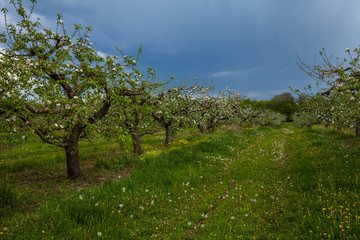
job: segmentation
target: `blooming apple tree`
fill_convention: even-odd
[[[105,59],[99,56],[92,46],[90,39],[91,27],[83,28],[79,25],[75,25],[73,32],[68,34],[60,13],[54,30],[45,28],[39,18],[33,19],[33,10],[37,0],[31,0],[33,8],[26,10],[21,1],[9,1],[21,19],[16,23],[7,22],[8,9],[2,9],[4,16],[4,30],[0,35],[0,44],[3,48],[0,52],[0,81],[1,112],[7,112],[9,119],[22,122],[22,127],[37,134],[44,142],[64,148],[66,153],[67,169],[67,174],[70,179],[75,179],[81,175],[78,144],[80,136],[86,129],[94,125],[107,114],[113,101],[120,96],[142,94],[133,92],[127,88],[127,79],[123,78],[127,71],[131,71],[136,62],[132,59],[125,58],[121,63],[116,57],[109,57]]]
[[[168,85],[165,89],[161,89],[158,93],[153,96],[152,100],[152,104],[155,108],[155,110],[152,114],[153,118],[164,128],[166,136],[165,139],[165,144],[172,144],[174,137],[173,138],[174,131],[178,130],[182,127],[187,126],[189,122],[188,114],[190,113],[192,107],[196,104],[193,98],[194,95],[201,92],[203,93],[208,91],[212,88],[206,86],[206,82],[203,86],[196,83],[190,86],[188,86],[185,81],[184,83],[170,87]]]
[[[337,58],[335,63],[333,62],[331,57],[328,56],[324,49],[320,54],[322,62],[320,65],[309,66],[300,61],[299,66],[320,85],[325,87],[320,94],[329,100],[328,108],[326,108],[331,114],[331,119],[329,119],[330,123],[335,124],[339,127],[351,127],[356,129],[356,135],[360,137],[360,119],[359,115],[360,93],[359,94],[360,86],[360,66],[359,59],[360,51],[359,49],[355,49],[351,52],[349,48],[344,51],[348,54],[348,58],[341,61]]]
[[[112,132],[122,135],[130,135],[132,139],[134,153],[139,154],[142,152],[140,138],[147,134],[154,134],[157,127],[152,116],[152,114],[155,110],[152,100],[154,95],[154,91],[167,83],[160,83],[156,78],[156,72],[149,66],[147,73],[148,74],[142,73],[135,67],[131,73],[124,73],[123,79],[127,79],[128,92],[140,93],[142,94],[124,96],[115,101],[106,120],[107,122],[106,127]]]

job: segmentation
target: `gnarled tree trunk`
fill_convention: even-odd
[[[134,130],[131,134],[133,141],[133,149],[134,153],[138,154],[139,155],[140,155],[142,151],[141,148],[140,135],[138,130]]]
[[[355,135],[357,138],[360,137],[360,127],[356,127],[355,131]]]
[[[70,179],[75,179],[81,176],[82,174],[80,167],[79,151],[79,147],[78,147],[80,135],[83,129],[84,128],[80,125],[82,124],[78,124],[73,127],[70,134],[67,138],[64,145],[63,146],[65,149],[66,154],[67,170],[67,177]]]
[[[201,124],[197,124],[197,126],[200,132],[202,133],[206,133],[206,128]]]
[[[172,143],[174,139],[173,136],[173,132],[171,128],[171,124],[166,124],[164,127],[166,132],[166,136],[165,143],[167,145]]]
[[[75,142],[69,143],[69,145],[65,147],[66,154],[67,170],[67,175],[69,179],[75,179],[81,176],[82,174],[80,167],[79,154],[78,143],[77,141]]]

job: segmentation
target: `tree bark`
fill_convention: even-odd
[[[200,124],[197,124],[197,126],[199,130],[201,133],[205,133],[206,131],[204,126]]]
[[[356,138],[360,137],[360,127],[356,127],[355,131],[357,131],[355,133],[357,134],[355,134]]]
[[[172,143],[173,143],[174,138],[173,137],[173,132],[171,128],[171,125],[165,125],[164,128],[165,126],[166,135],[165,144],[168,145]]]
[[[132,135],[133,143],[133,149],[134,153],[138,154],[139,155],[140,155],[142,151],[141,148],[140,135],[138,133],[134,132],[130,135]]]
[[[215,130],[216,124],[218,121],[217,119],[211,119],[207,127],[207,132],[213,132]]]
[[[67,176],[68,178],[73,180],[76,179],[82,175],[82,173],[80,167],[79,155],[78,140],[76,141],[69,142],[65,148],[66,153],[67,171]]]
[[[79,142],[80,136],[83,130],[82,124],[80,123],[74,125],[66,139],[65,143],[63,146],[65,149],[66,154],[67,170],[67,177],[72,180],[76,179],[82,175],[81,169],[80,169],[79,148]]]

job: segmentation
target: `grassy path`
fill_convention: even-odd
[[[114,182],[108,182],[99,187],[72,193],[61,199],[51,201],[38,207],[34,215],[16,219],[0,225],[1,239],[202,239],[358,239],[360,232],[359,170],[360,166],[360,149],[349,145],[360,144],[354,138],[321,128],[302,129],[290,124],[285,124],[280,127],[252,129],[241,132],[219,132],[198,141],[181,141],[170,149],[150,153],[143,157],[140,168],[125,179]]]

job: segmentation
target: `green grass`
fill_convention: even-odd
[[[100,141],[93,144],[83,143],[83,149],[87,149],[81,159],[93,162],[97,171],[123,171],[129,167],[133,169],[131,173],[118,180],[109,180],[100,185],[72,190],[58,189],[63,195],[49,196],[36,207],[32,214],[27,214],[23,209],[17,208],[16,213],[6,217],[0,224],[0,239],[83,239],[261,239],[358,239],[360,233],[359,182],[360,156],[359,141],[351,136],[321,127],[299,128],[292,124],[283,124],[279,127],[250,129],[242,131],[235,129],[221,129],[209,135],[198,134],[193,128],[177,136],[183,139],[166,148],[162,146],[163,136],[159,134],[143,138],[145,153],[140,159],[133,159],[112,149],[116,149],[113,144]],[[52,168],[49,164],[60,164],[59,153],[40,165],[11,171],[8,175],[14,176],[30,170],[42,173]],[[23,201],[17,187],[0,193],[15,206]],[[24,145],[19,144],[10,150],[4,151],[13,157],[5,159],[16,166],[20,160],[16,159],[16,155]],[[61,187],[75,183],[68,181],[57,183]],[[29,144],[28,149],[34,149],[36,144]],[[36,191],[32,191],[33,199],[37,198]],[[130,162],[136,162],[135,166],[131,166]]]

